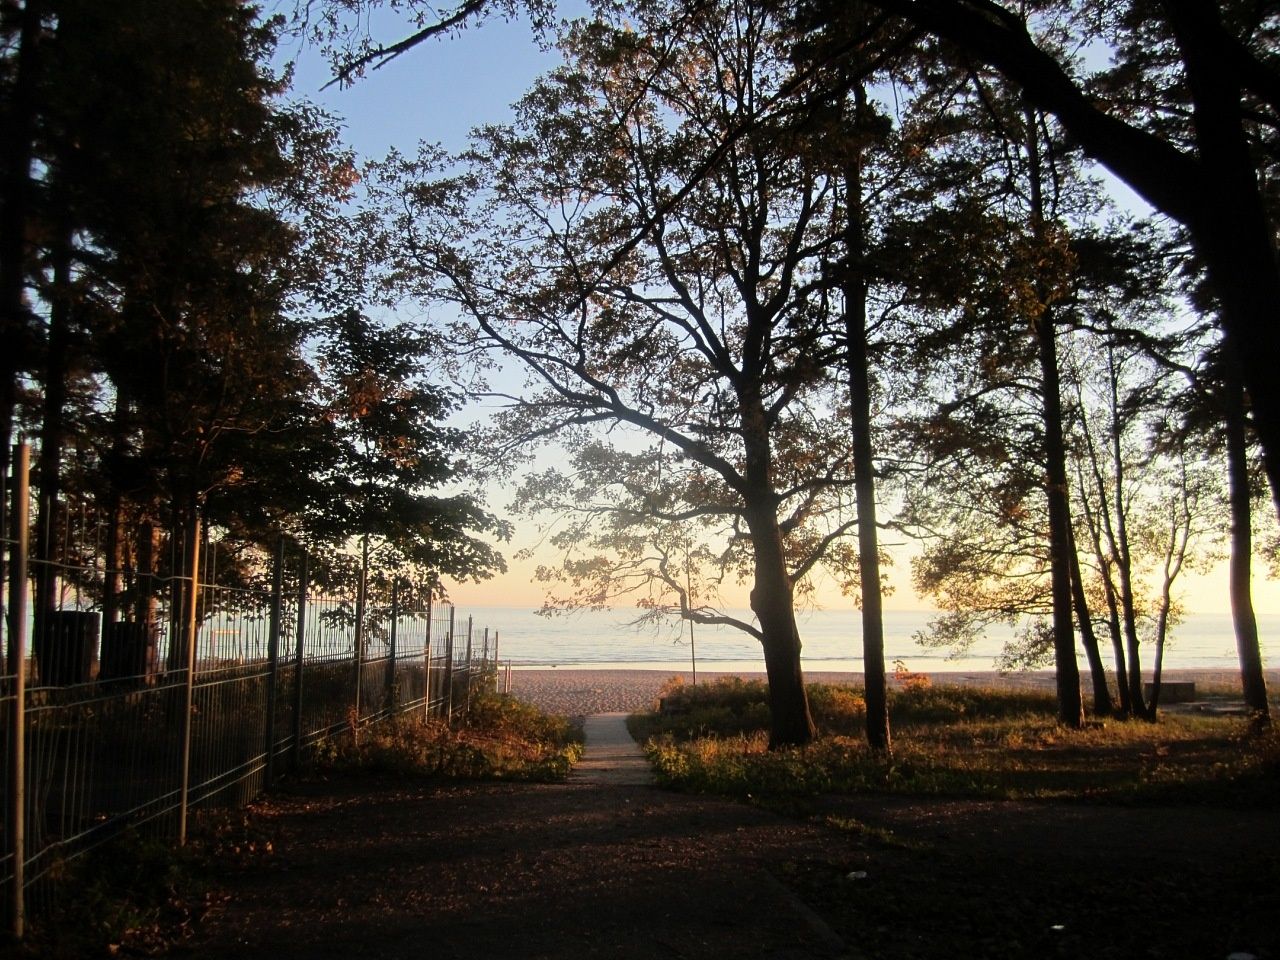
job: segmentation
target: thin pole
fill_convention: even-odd
[[[392,712],[395,706],[393,697],[397,650],[397,625],[399,613],[399,578],[393,579],[392,586],[389,638],[389,656],[385,679],[385,695],[388,712]]]
[[[303,689],[303,670],[308,573],[308,556],[304,550],[300,563],[297,602],[297,616],[295,646],[295,671],[293,697],[292,767],[296,770],[301,760]]]
[[[456,608],[451,604],[449,614],[449,623],[446,650],[445,701],[445,715],[447,720],[451,720],[452,716],[453,696],[453,659],[455,628],[455,620]]]
[[[273,779],[276,738],[275,724],[278,689],[279,654],[282,614],[283,594],[284,540],[280,536],[274,560],[268,645],[268,678],[266,715],[265,719],[266,749],[264,779],[266,788],[270,788]]]
[[[433,598],[429,589],[427,597],[426,618],[426,633],[424,643],[424,671],[423,675],[424,691],[424,719],[430,717],[431,703],[431,655],[433,604]]]
[[[685,545],[686,561],[686,580],[685,603],[689,610],[692,615],[693,602],[690,569],[690,556],[687,541]],[[689,621],[692,676],[692,685],[697,686],[696,655],[696,647],[694,637],[694,621],[690,615]]]
[[[358,583],[354,635],[355,657],[355,682],[354,705],[355,723],[359,723],[360,718],[364,636],[364,623],[366,599],[368,560],[368,535],[362,538],[362,552],[360,572]]]
[[[30,449],[26,443],[15,445],[14,457],[16,473],[13,494],[14,499],[11,517],[13,528],[12,558],[10,564],[10,600],[8,612],[9,655],[13,678],[13,701],[10,731],[8,777],[9,803],[7,807],[9,846],[13,864],[10,909],[11,917],[10,930],[15,939],[22,939],[25,931],[25,710],[27,583]]]
[[[182,752],[178,836],[177,840],[179,847],[186,844],[189,806],[190,771],[194,682],[196,663],[196,646],[198,622],[197,610],[199,590],[199,571],[201,524],[198,513],[194,513],[191,524],[189,601],[185,628],[186,640],[186,656],[184,690],[184,708],[182,716]]]
[[[696,648],[694,636],[694,620],[689,620],[690,634],[691,661],[692,669],[692,685],[697,686],[696,652]]]
[[[472,678],[473,680],[472,667],[472,649],[473,627],[473,616],[469,615],[467,627],[466,660],[466,689],[464,701],[464,711],[469,712],[471,700]]]

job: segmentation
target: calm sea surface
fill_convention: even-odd
[[[694,652],[699,669],[735,671],[764,670],[759,645],[751,636],[729,628],[694,627],[694,647],[690,646],[689,626],[673,620],[663,626],[633,626],[635,612],[625,609],[567,614],[546,618],[522,608],[480,607],[457,611],[462,615],[472,615],[476,629],[486,626],[499,632],[499,657],[517,667],[594,667],[687,670]],[[885,613],[886,656],[890,666],[900,658],[913,672],[992,670],[996,656],[1013,631],[996,627],[961,657],[949,657],[947,650],[928,649],[915,641],[914,634],[925,631],[934,613],[895,611]],[[861,671],[861,631],[858,611],[818,611],[800,615],[803,667],[809,671]],[[1192,615],[1174,629],[1165,657],[1166,669],[1235,669],[1238,665],[1229,615]],[[1280,666],[1280,615],[1259,616],[1265,666]],[[1154,649],[1144,649],[1144,670],[1150,667]],[[1104,656],[1110,666],[1109,641],[1104,640]],[[750,613],[736,612],[749,620]]]

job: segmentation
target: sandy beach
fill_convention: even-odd
[[[604,669],[530,669],[511,672],[510,694],[549,712],[573,716],[612,712],[632,712],[654,708],[663,685],[679,675],[686,684],[692,682],[692,673],[654,670]],[[1002,673],[987,672],[939,672],[928,675],[934,684],[962,684],[1014,688],[1053,689],[1053,674],[1048,671]],[[1239,674],[1224,670],[1166,670],[1162,676],[1165,681],[1194,680],[1199,688],[1219,690],[1239,690]],[[864,677],[859,673],[814,672],[806,674],[806,681],[815,683],[861,684]],[[721,676],[741,676],[747,679],[763,679],[763,673],[720,673],[698,671],[698,682],[709,682]],[[1280,690],[1280,670],[1267,670],[1269,690]],[[1088,694],[1088,676],[1083,676],[1084,690]]]

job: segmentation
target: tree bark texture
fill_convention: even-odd
[[[782,548],[782,537],[772,505],[747,510],[755,557],[755,580],[750,596],[751,607],[760,624],[769,693],[771,721],[769,748],[804,746],[813,740],[816,731],[809,709],[800,661],[801,643],[795,620],[793,586],[785,564]]]
[[[1032,319],[1040,368],[1041,415],[1044,438],[1045,493],[1047,506],[1056,685],[1060,722],[1071,727],[1082,727],[1084,719],[1079,670],[1076,658],[1072,605],[1070,513],[1068,495],[1067,470],[1054,310],[1046,295],[1040,294],[1040,315]],[[1042,196],[1040,151],[1035,114],[1029,107],[1024,111],[1032,228],[1037,243],[1046,241],[1044,201]]]
[[[1088,601],[1084,587],[1073,523],[1069,521],[1068,527],[1071,582],[1074,607],[1081,637],[1081,642],[1089,664],[1092,684],[1094,714],[1109,715],[1115,713],[1106,675],[1105,667],[1091,617]]]
[[[882,601],[871,422],[870,377],[867,332],[867,284],[861,264],[865,258],[865,234],[863,225],[861,159],[860,149],[855,160],[845,168],[846,206],[844,304],[847,373],[849,382],[850,420],[857,515],[864,679],[867,715],[866,734],[871,749],[882,752],[891,752],[891,732],[887,698]],[[855,91],[856,109],[860,115],[865,110],[865,89],[860,85]]]
[[[1230,516],[1230,538],[1229,587],[1235,637],[1240,666],[1242,689],[1247,707],[1259,722],[1270,723],[1269,708],[1256,618],[1251,593],[1252,526],[1243,392],[1239,380],[1236,359],[1228,348],[1226,362],[1228,373],[1225,386],[1225,418]]]
[[[760,625],[769,691],[771,716],[770,749],[810,744],[815,734],[800,663],[801,644],[794,614],[794,589],[786,559],[783,535],[777,518],[778,498],[772,487],[772,457],[764,407],[759,394],[750,389],[741,390],[739,400],[744,443],[746,484],[744,515],[752,540],[755,577],[749,601]]]

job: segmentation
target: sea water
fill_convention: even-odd
[[[691,641],[689,624],[673,617],[657,624],[635,624],[639,611],[625,608],[567,613],[546,617],[526,608],[480,607],[457,611],[461,616],[470,615],[477,629],[483,626],[498,634],[499,658],[518,668],[588,668],[690,670],[695,658],[699,671],[762,671],[764,667],[759,641],[732,627],[693,625]],[[890,669],[898,659],[912,672],[991,671],[1004,645],[1015,636],[1015,628],[996,625],[962,654],[921,645],[916,635],[928,633],[935,611],[885,611],[885,656]],[[798,624],[802,642],[802,665],[806,671],[862,671],[860,613],[855,610],[821,610],[798,613]],[[1190,615],[1171,630],[1165,653],[1166,669],[1237,669],[1238,663],[1230,614]],[[1269,667],[1280,664],[1280,615],[1259,615],[1264,664]],[[1111,662],[1109,637],[1099,636],[1105,662]],[[1155,649],[1144,645],[1144,671],[1151,667]],[[754,622],[750,611],[729,611],[749,624]]]

